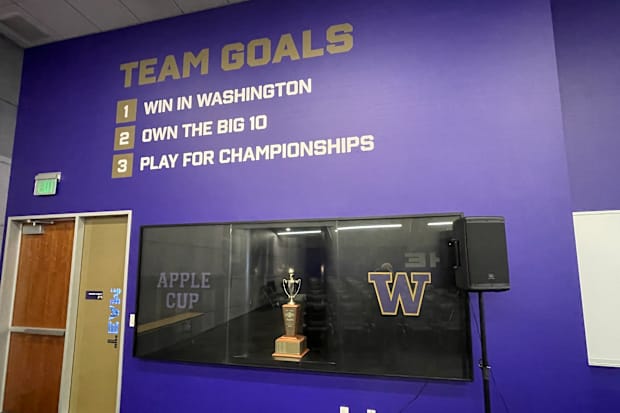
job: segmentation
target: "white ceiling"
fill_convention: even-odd
[[[138,24],[202,10],[224,6],[247,0],[0,0],[0,33],[25,48],[61,40]]]

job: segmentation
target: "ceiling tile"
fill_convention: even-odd
[[[92,22],[100,29],[104,31],[128,26],[139,23],[137,19],[127,8],[117,0],[108,0],[104,1],[98,0],[65,0],[71,5]]]
[[[0,6],[0,32],[20,46],[25,48],[60,39],[60,36],[53,29],[40,20],[35,18],[21,7],[16,4],[8,4],[10,5]],[[41,35],[29,36],[37,31]]]
[[[128,26],[139,23],[222,6],[248,0],[0,0],[0,17],[4,16],[10,19],[22,18],[28,22],[33,30],[37,29],[43,34],[35,39],[17,35],[14,30],[9,27],[9,23],[0,25],[0,32],[4,34],[23,47],[29,47],[50,42]]]
[[[228,4],[227,0],[174,0],[185,13],[190,13],[207,9],[219,7],[224,6]]]
[[[157,20],[182,14],[182,10],[175,4],[173,0],[118,0],[122,3],[142,22]]]
[[[34,0],[15,0],[19,7],[23,8],[26,12],[53,30],[64,38],[75,37],[100,31],[94,24],[63,0],[48,0],[44,1]]]

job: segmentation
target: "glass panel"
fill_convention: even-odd
[[[226,324],[229,318],[229,239],[230,225],[210,225],[206,226],[187,226],[147,227],[142,230],[138,310],[136,355],[164,359],[195,361],[222,362],[226,361]],[[211,332],[210,338],[203,335],[207,331]]]
[[[322,369],[334,364],[326,352],[328,347],[327,332],[328,326],[325,291],[325,267],[330,264],[330,256],[334,250],[329,239],[329,226],[335,228],[335,222],[291,222],[264,224],[233,224],[231,273],[232,277],[231,308],[240,309],[243,315],[232,319],[229,325],[230,338],[229,343],[231,363],[285,367],[291,367],[287,362],[274,361],[275,340],[284,334],[284,326],[282,308],[289,300],[283,287],[283,280],[289,278],[289,271],[293,271],[294,277],[301,280],[300,290],[294,301],[302,306],[300,323],[308,346],[314,350],[302,359],[303,364],[317,364]]]
[[[440,220],[433,218],[408,218],[384,220],[339,222],[338,237],[338,275],[326,278],[332,282],[329,289],[333,297],[337,297],[337,329],[340,333],[340,352],[339,363],[351,372],[426,377],[467,377],[469,346],[467,296],[456,289],[448,241],[452,234],[452,220],[444,217]]]

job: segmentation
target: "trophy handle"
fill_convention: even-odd
[[[288,289],[287,291],[287,279],[283,279],[282,282],[282,286],[283,290],[287,297],[291,298],[291,294],[290,296]]]
[[[295,283],[297,287],[294,296],[295,294],[295,296],[299,294],[301,287],[301,281],[303,280],[299,279],[295,281]]]

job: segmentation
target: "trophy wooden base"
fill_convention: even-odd
[[[282,361],[299,361],[310,351],[306,346],[306,337],[302,335],[290,336],[283,335],[275,340],[275,352],[271,355],[274,359]]]

